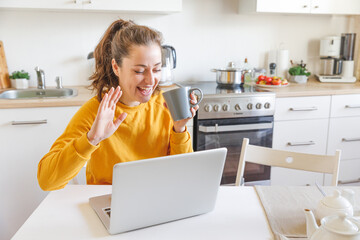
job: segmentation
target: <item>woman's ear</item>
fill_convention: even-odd
[[[112,62],[112,67],[113,71],[115,74],[115,75],[119,77],[119,74],[120,68],[117,64],[115,60],[116,59],[112,59],[111,64]]]

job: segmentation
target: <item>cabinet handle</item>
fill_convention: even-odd
[[[316,7],[316,9],[320,7],[318,6],[314,6],[315,9]]]
[[[287,144],[290,146],[298,146],[311,145],[315,145],[315,142],[313,141],[309,141],[307,142],[288,142]]]
[[[345,105],[345,108],[360,108],[360,105]]]
[[[360,141],[360,138],[342,138],[343,143],[344,142],[347,142]]]
[[[43,119],[45,120],[40,120],[24,121],[13,121],[12,120],[11,125],[34,125],[43,124],[47,124],[47,119]]]
[[[303,8],[307,8],[309,6],[305,5],[304,4]]]
[[[339,180],[338,179],[338,184],[344,184],[359,183],[360,182],[360,178],[352,180],[345,181]]]
[[[314,111],[319,109],[316,107],[309,107],[307,108],[289,108],[290,111]]]
[[[88,1],[83,1],[83,3],[90,4],[92,3],[92,0],[86,0]]]

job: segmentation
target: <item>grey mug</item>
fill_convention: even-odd
[[[163,96],[165,100],[173,120],[176,121],[192,117],[191,108],[197,106],[201,101],[203,97],[203,93],[200,88],[182,87],[176,89],[170,90],[163,93]],[[197,91],[201,94],[200,95],[197,103],[195,104],[190,103],[191,98],[190,95],[193,91]]]

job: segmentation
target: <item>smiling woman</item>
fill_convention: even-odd
[[[63,188],[81,169],[87,163],[86,176],[88,184],[112,184],[112,171],[114,164],[174,154],[193,152],[190,135],[187,131],[186,124],[191,118],[173,121],[165,103],[163,96],[157,88],[161,75],[161,44],[162,38],[160,33],[148,27],[138,25],[130,21],[117,20],[108,28],[94,51],[95,61],[95,72],[90,78],[92,82],[92,88],[97,91],[97,95],[82,106],[72,119],[63,133],[55,142],[49,152],[40,161],[38,167],[38,179],[40,187],[44,190],[53,190]],[[191,108],[192,116],[194,116],[198,106]],[[195,98],[192,94],[192,102],[196,103]]]

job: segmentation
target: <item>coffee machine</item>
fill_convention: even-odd
[[[354,75],[354,55],[355,41],[356,33],[343,33],[341,37],[337,36],[330,36],[320,40],[320,72],[316,75],[321,82],[334,82],[349,83],[357,81]]]
[[[159,83],[160,86],[165,86],[172,85],[174,80],[174,74],[173,72],[176,67],[176,52],[174,48],[174,47],[167,45],[163,45],[162,48],[162,66],[161,79]]]

